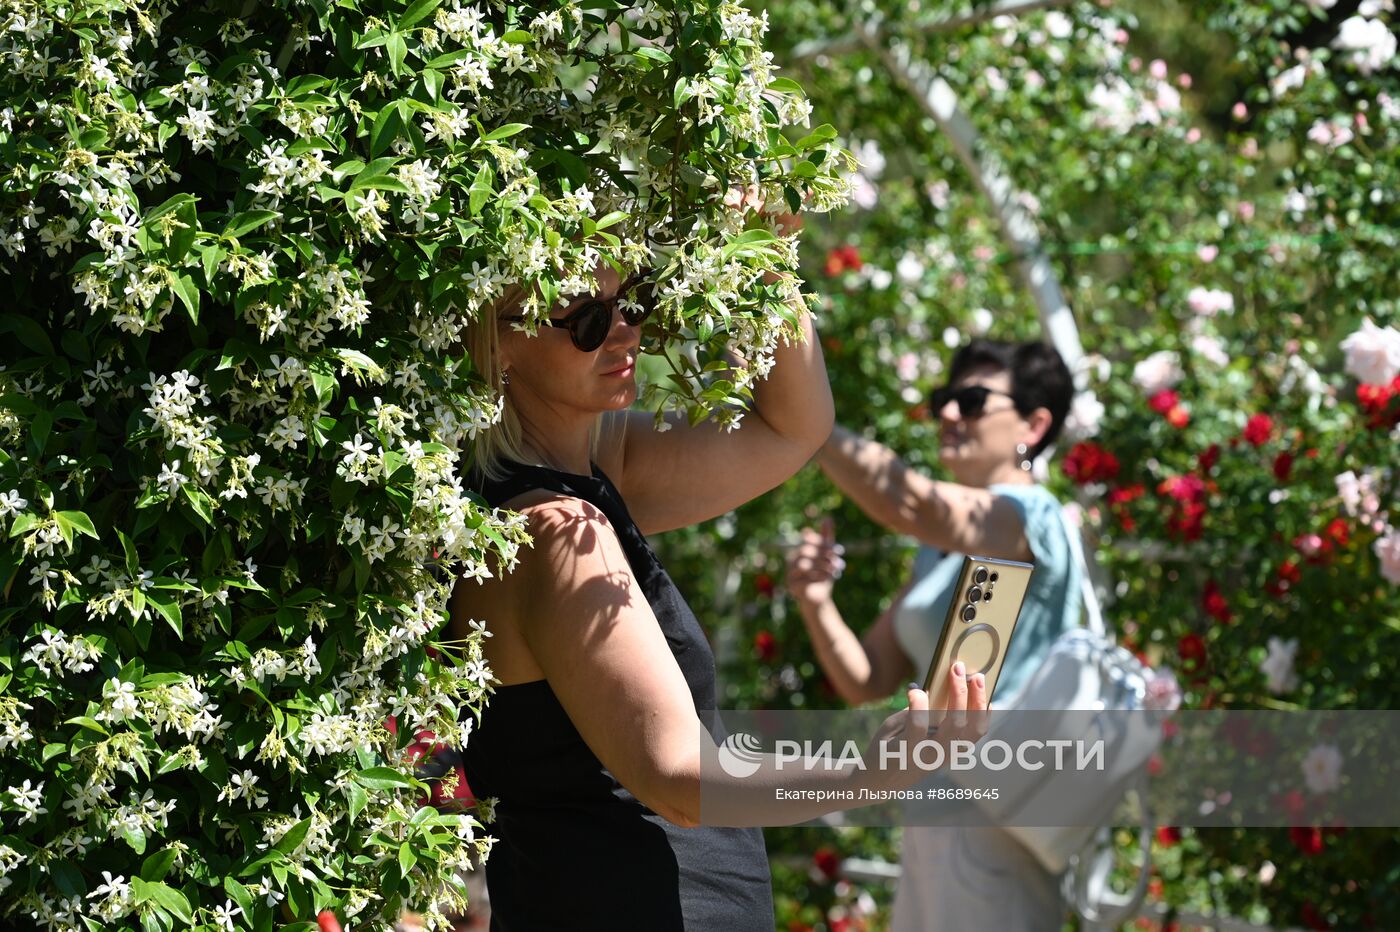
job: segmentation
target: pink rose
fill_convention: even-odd
[[[1217,257],[1219,253],[1218,247],[1212,244],[1200,246],[1197,251],[1197,255],[1200,260],[1207,263],[1213,262]],[[1192,132],[1199,132],[1194,130]]]
[[[1233,118],[1237,121],[1244,121],[1248,116],[1248,108],[1244,102],[1236,102],[1232,108],[1231,113]]]
[[[1374,550],[1380,562],[1382,575],[1392,583],[1400,585],[1400,529],[1392,528],[1387,528],[1387,533],[1376,541],[1374,545]]]
[[[1165,80],[1168,75],[1168,67],[1164,60],[1156,59],[1151,62],[1149,68],[1149,72],[1153,78],[1160,80]]]

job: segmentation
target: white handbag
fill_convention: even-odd
[[[1088,571],[1079,532],[1060,514],[1081,579],[1086,625],[1066,632],[1055,641],[1043,663],[1008,704],[1009,715],[994,716],[988,738],[1004,740],[1015,748],[1018,730],[1028,731],[1024,738],[1104,740],[1106,770],[1093,784],[1103,792],[1074,792],[1064,782],[1083,778],[1072,772],[1002,771],[998,779],[999,799],[981,806],[1053,873],[1063,873],[1067,901],[1088,921],[1113,923],[1130,917],[1141,903],[1149,878],[1151,838],[1155,830],[1145,804],[1146,762],[1161,741],[1163,714],[1105,715],[1085,714],[1148,710],[1144,702],[1152,672],[1138,658],[1109,638]],[[1140,838],[1144,860],[1136,888],[1128,900],[1112,902],[1111,916],[1104,900],[1113,854],[1110,832],[1103,830],[1128,791],[1136,790],[1141,809]],[[1018,811],[1053,811],[1065,817],[1066,826],[1017,826]]]

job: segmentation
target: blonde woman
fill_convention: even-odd
[[[534,338],[514,328],[519,310],[505,307],[469,334],[474,362],[504,388],[505,422],[482,437],[474,452],[487,502],[526,514],[534,543],[511,574],[483,583],[461,582],[451,605],[451,626],[463,636],[472,617],[489,622],[486,656],[500,683],[464,753],[467,778],[476,796],[499,798],[491,831],[499,840],[486,865],[495,929],[772,930],[770,869],[759,829],[701,826],[701,737],[719,737],[706,713],[716,708],[714,660],[699,622],[645,540],[647,536],[714,518],[771,489],[802,467],[829,436],[834,416],[822,355],[804,309],[799,322],[805,341],[779,347],[771,375],[755,388],[753,409],[738,431],[673,418],[666,432],[653,431],[651,414],[627,412],[635,399],[640,327],[650,309],[644,283],[601,267],[596,292],[566,299]],[[773,815],[773,785],[762,775],[725,791],[746,802],[747,825],[810,819],[836,805],[795,807]],[[986,709],[985,696],[962,687],[950,704],[957,711]],[[812,775],[813,785],[851,785],[855,773]],[[908,692],[911,709],[927,710],[927,695],[915,687]],[[908,715],[908,737],[926,729]]]

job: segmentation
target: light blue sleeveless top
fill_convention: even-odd
[[[992,699],[1003,709],[1040,665],[1058,636],[1079,624],[1081,573],[1076,565],[1061,517],[1061,503],[1040,485],[1001,484],[990,486],[989,491],[1014,503],[1019,510],[1035,567]],[[961,566],[963,554],[945,554],[933,548],[920,547],[910,577],[915,581],[893,615],[897,640],[911,662],[917,679],[922,679],[937,644]]]

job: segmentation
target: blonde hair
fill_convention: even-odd
[[[533,463],[539,456],[527,444],[519,418],[507,397],[504,373],[500,361],[499,316],[517,309],[524,303],[525,289],[518,285],[512,285],[494,302],[481,310],[467,326],[465,332],[465,347],[470,359],[491,393],[501,398],[501,416],[496,423],[478,432],[469,443],[474,471],[493,481],[505,476],[505,462]],[[601,418],[593,423],[590,433],[590,456],[597,454],[601,433]]]

